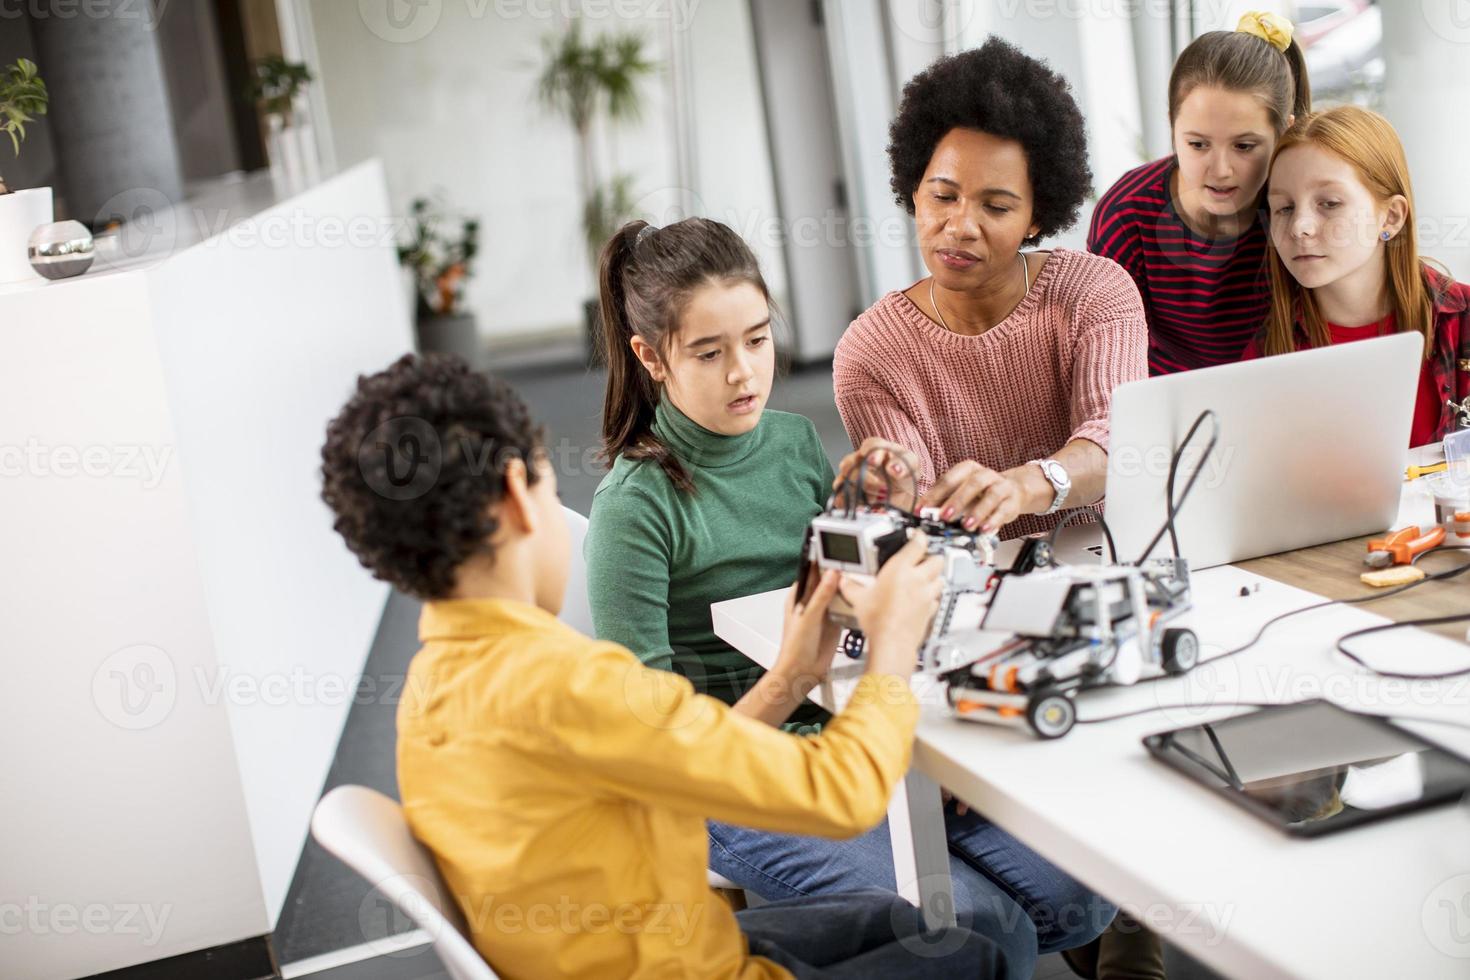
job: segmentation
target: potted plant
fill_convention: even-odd
[[[290,62],[278,55],[271,55],[255,61],[248,96],[255,101],[264,115],[267,128],[267,151],[273,180],[283,193],[295,193],[320,179],[312,126],[298,111],[298,103],[313,75],[304,63]]]
[[[626,174],[618,174],[602,185],[595,188],[583,209],[584,244],[587,249],[594,283],[597,282],[597,260],[604,244],[620,227],[636,216],[632,177]],[[603,342],[599,311],[600,303],[594,292],[594,297],[583,301],[584,323],[584,351],[588,367],[601,366],[604,362]]]
[[[480,342],[473,314],[463,309],[463,288],[473,273],[473,262],[478,252],[478,220],[471,218],[458,219],[458,235],[444,231],[451,219],[441,205],[420,196],[410,206],[411,236],[409,243],[398,247],[399,262],[410,272],[414,284],[416,329],[419,351],[457,354],[478,370],[486,367],[484,349]]]
[[[53,220],[52,189],[48,187],[21,190],[9,188],[0,174],[0,283],[30,279],[35,275],[27,259],[27,242],[34,229]],[[48,96],[44,81],[38,76],[36,63],[22,58],[0,70],[0,132],[8,136],[16,158],[26,134],[26,125],[47,112]]]
[[[643,38],[636,33],[604,34],[584,39],[579,21],[574,18],[565,30],[554,32],[543,38],[544,63],[537,84],[539,100],[547,108],[564,116],[574,129],[578,144],[578,177],[582,206],[584,239],[594,283],[597,253],[611,233],[632,215],[631,180],[625,174],[603,181],[594,150],[594,130],[600,118],[611,124],[636,120],[641,114],[640,80],[656,71],[657,63],[646,58]],[[599,360],[596,298],[584,302],[587,356],[590,364]]]

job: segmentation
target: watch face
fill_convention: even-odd
[[[1069,475],[1062,465],[1054,461],[1048,460],[1044,465],[1046,474],[1051,482],[1058,488],[1065,488],[1070,486],[1070,480]]]

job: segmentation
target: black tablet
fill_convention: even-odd
[[[1157,758],[1288,833],[1303,836],[1318,836],[1434,805],[1461,800],[1470,790],[1470,761],[1378,717],[1350,712],[1325,701],[1316,700],[1258,710],[1219,721],[1148,736],[1143,744]]]

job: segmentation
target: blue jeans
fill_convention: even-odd
[[[997,943],[1013,976],[1030,977],[1039,954],[1084,945],[1101,934],[1115,915],[1116,908],[973,810],[958,816],[952,803],[945,810],[957,923]],[[865,835],[847,840],[770,833],[709,821],[710,868],[741,887],[771,901],[810,895],[843,893],[865,888],[897,889],[887,820]]]
[[[891,891],[869,889],[838,895],[791,899],[741,911],[735,914],[752,953],[783,965],[799,980],[836,980],[840,978],[868,978],[930,980],[1026,980],[1029,974],[1017,974],[994,943],[965,928],[925,929],[918,909]]]

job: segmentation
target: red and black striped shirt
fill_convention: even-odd
[[[1131,274],[1142,296],[1149,329],[1149,367],[1154,376],[1238,361],[1267,316],[1270,294],[1265,262],[1267,239],[1264,214],[1243,233],[1232,239],[1205,240],[1183,223],[1174,206],[1170,186],[1176,159],[1171,156],[1130,170],[1103,195],[1094,211],[1088,235],[1088,250],[1118,262]]]

